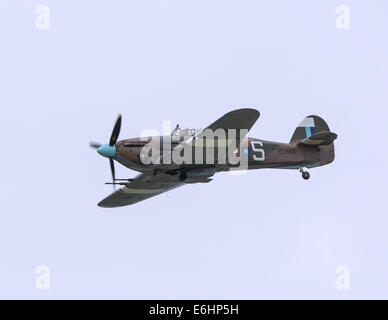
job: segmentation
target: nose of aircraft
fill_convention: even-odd
[[[105,144],[105,145],[100,146],[97,150],[98,153],[103,156],[109,158],[113,158],[116,156],[117,148],[116,150],[116,145],[110,146],[109,144]]]

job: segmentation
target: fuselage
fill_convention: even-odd
[[[253,138],[246,138],[240,146],[236,148],[230,153],[227,152],[222,156],[220,147],[214,147],[214,161],[209,163],[206,156],[206,147],[201,147],[203,156],[203,161],[196,161],[195,155],[199,153],[198,147],[193,146],[191,161],[187,161],[182,163],[176,163],[170,159],[170,162],[166,159],[180,143],[167,143],[167,138],[159,137],[160,145],[160,161],[155,163],[146,163],[142,157],[142,149],[156,137],[141,137],[116,142],[117,152],[114,159],[126,167],[141,172],[148,172],[154,170],[169,172],[190,170],[198,168],[215,168],[216,172],[222,171],[237,170],[269,168],[292,169],[298,169],[302,167],[310,168],[330,163],[334,160],[334,145],[307,147],[294,144],[276,142]]]

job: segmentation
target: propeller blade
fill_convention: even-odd
[[[112,158],[109,158],[110,165],[112,177],[112,182],[115,183],[115,171],[114,162]],[[115,190],[115,185],[113,185],[113,189]]]
[[[94,142],[89,143],[90,147],[97,149],[98,149],[97,152],[103,156],[109,158],[110,167],[112,176],[112,180],[113,190],[115,190],[115,185],[118,184],[115,180],[115,170],[113,158],[115,156],[116,152],[116,147],[115,145],[119,135],[121,127],[121,119],[122,117],[120,113],[115,124],[110,138],[109,145],[102,145],[98,143]]]
[[[98,149],[102,144],[94,142],[90,142],[89,145],[92,149],[93,148]]]
[[[121,114],[119,114],[118,119],[117,119],[113,130],[112,133],[109,144],[111,146],[113,146],[116,142],[118,138],[120,132],[121,126]]]

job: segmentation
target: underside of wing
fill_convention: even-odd
[[[163,173],[160,173],[155,175],[151,174],[140,174],[131,182],[124,187],[116,191],[98,203],[98,206],[106,208],[111,208],[124,206],[133,204],[176,188],[184,184],[175,176]]]

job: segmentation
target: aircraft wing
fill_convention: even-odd
[[[98,203],[98,206],[108,208],[119,207],[133,204],[168,191],[183,185],[184,183],[179,181],[176,175],[172,176],[164,173],[159,173],[155,175],[151,173],[142,173],[135,177],[135,179],[124,187],[116,191]]]
[[[234,110],[226,114],[211,124],[200,132],[197,136],[197,138],[201,138],[202,133],[207,129],[211,129],[212,131],[216,131],[217,129],[221,129],[225,130],[234,129],[236,130],[236,146],[239,146],[240,140],[240,130],[245,129],[246,133],[241,138],[243,139],[247,133],[252,127],[260,116],[260,111],[250,108],[244,108],[240,109]]]

